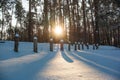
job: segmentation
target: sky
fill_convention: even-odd
[[[24,9],[26,10],[24,11],[28,11],[29,8],[29,4],[27,0],[22,0],[22,4]],[[13,14],[13,16],[12,19],[13,17],[12,24],[14,27],[16,24],[15,14],[14,16]]]
[[[22,0],[22,3],[25,10],[28,11],[29,7],[29,4],[27,0]]]

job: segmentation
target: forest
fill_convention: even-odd
[[[67,43],[83,42],[85,44],[89,43],[90,44],[110,45],[114,45],[115,46],[120,47],[120,0],[0,0],[0,40],[14,40],[14,37],[17,32],[20,36],[19,40],[22,41],[29,41],[29,42],[33,41],[33,37],[36,36],[38,37],[38,42],[49,42],[51,37],[52,38],[54,39],[54,42],[58,42],[62,39]],[[54,31],[56,26],[59,26],[62,30],[61,34],[57,35],[56,35]],[[13,25],[14,20],[15,21],[15,25]],[[27,3],[26,7],[23,6]],[[28,7],[28,10],[24,9]]]

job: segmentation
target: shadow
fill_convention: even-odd
[[[106,59],[106,58],[112,60],[119,62],[120,62],[120,59],[115,56],[116,57],[110,56],[112,55],[107,55],[99,53],[99,54],[94,52],[86,51],[82,51],[78,50],[78,52],[83,53],[89,55],[97,56],[98,57],[102,57]]]
[[[116,70],[115,69],[111,67],[112,64],[108,63],[105,62],[105,59],[103,59],[101,58],[101,60],[103,61],[104,64],[101,63],[101,62],[99,62],[99,60],[97,61],[97,59],[99,57],[95,58],[95,60],[93,59],[94,57],[91,57],[90,59],[88,55],[86,55],[85,53],[83,53],[82,52],[80,53],[81,52],[77,53],[77,52],[68,52],[70,56],[70,55],[73,56],[76,59],[83,62],[86,64],[94,68],[92,68],[97,70],[103,72],[112,76],[113,76],[119,80],[120,79],[120,69],[118,68],[118,70]],[[114,63],[118,65],[118,63]],[[117,67],[115,65],[112,66]],[[80,54],[83,54],[83,55]],[[85,55],[83,56],[83,55]],[[105,65],[105,64],[107,64]],[[112,63],[113,63],[113,62]],[[119,63],[120,64],[120,63]],[[119,67],[119,66],[118,67]]]
[[[70,63],[74,62],[73,61],[72,59],[67,56],[67,52],[63,51],[61,51],[61,56],[62,54],[63,59]]]
[[[40,54],[41,51],[44,51],[49,52],[49,44],[47,43],[42,43],[38,44],[38,52],[37,53],[33,51],[33,43],[32,42],[28,43],[30,42],[19,42],[19,48],[18,52],[14,52],[14,42],[12,41],[8,43],[7,41],[6,43],[1,45],[1,42],[0,45],[0,61],[6,60],[14,58],[17,58],[29,55],[34,54]],[[55,52],[59,51],[57,50],[55,51],[53,52]]]
[[[8,80],[37,80],[35,78],[38,73],[42,73],[42,71],[46,69],[48,67],[47,64],[48,63],[53,59],[54,59],[55,55],[56,57],[57,52],[48,52],[44,57],[39,59],[39,60],[31,62],[32,63],[27,63],[23,65],[25,66],[19,67],[21,68],[16,71],[9,74],[10,75],[3,78],[1,79]],[[13,76],[14,75],[16,76]]]

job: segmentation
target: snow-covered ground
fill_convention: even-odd
[[[70,47],[73,49],[70,51],[67,50],[67,45],[64,45],[64,51],[60,51],[59,49],[59,45],[58,44],[54,44],[54,51],[52,52],[49,51],[49,44],[47,43],[42,43],[38,44],[38,53],[34,53],[32,47],[33,49],[33,44],[28,42],[20,42],[19,47],[19,51],[18,53],[13,51],[14,44],[15,43],[11,41],[7,41],[4,43],[0,43],[0,80],[120,80],[120,49],[112,46],[99,46],[101,47],[97,50],[92,50],[92,46],[88,51],[87,49],[83,50],[74,51],[74,46]]]

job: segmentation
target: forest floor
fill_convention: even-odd
[[[34,53],[32,47],[33,49],[33,43],[25,42],[20,42],[19,45],[19,52],[13,52],[14,42],[10,41],[5,41],[5,43],[0,43],[0,80],[119,80],[120,78],[120,49],[112,46],[100,46],[98,50],[92,50],[92,46],[91,45],[89,50],[85,49],[86,50],[80,50],[74,51],[74,46],[71,47],[71,51],[68,51],[67,48],[68,45],[66,43],[64,46],[64,51],[60,51],[59,46],[59,44],[54,44],[54,51],[52,52],[49,51],[49,44],[47,43],[39,43],[38,46],[38,53]]]

